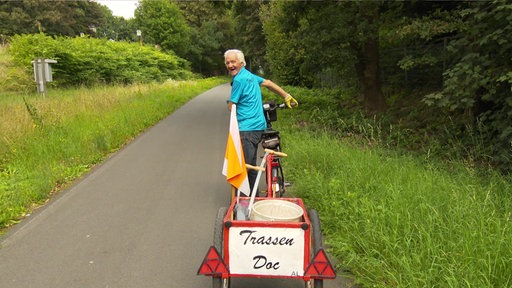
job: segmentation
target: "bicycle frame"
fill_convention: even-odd
[[[264,103],[263,105],[265,117],[267,122],[267,129],[265,130],[261,144],[265,151],[269,150],[273,152],[265,155],[266,167],[265,172],[266,170],[267,197],[274,198],[278,198],[282,197],[285,190],[284,176],[279,158],[287,156],[281,152],[279,131],[272,129],[272,122],[277,121],[277,108],[282,109],[287,108],[285,104],[276,105],[273,101]]]
[[[283,174],[282,169],[279,158],[283,156],[278,156],[274,153],[266,155],[266,173],[267,193],[267,197],[273,198],[277,198],[281,197],[284,192],[283,178]]]
[[[274,153],[268,154],[265,160],[267,162],[265,171],[266,175],[267,185],[267,197],[272,198],[278,198],[282,196],[284,192],[284,185],[282,185],[281,180],[283,174],[280,161],[278,160],[286,154],[274,151]],[[280,153],[279,157],[276,153]]]
[[[283,170],[281,165],[280,158],[288,156],[285,153],[281,152],[279,131],[273,129],[271,122],[277,121],[277,115],[275,110],[279,108],[282,109],[286,108],[285,104],[275,105],[272,101],[264,104],[265,117],[267,122],[267,128],[263,134],[261,144],[265,152],[260,167],[256,167],[251,165],[246,164],[247,168],[255,170],[260,170],[265,172],[265,178],[267,187],[267,198],[282,198],[286,187]],[[235,198],[235,190],[232,188],[232,197]],[[255,183],[259,183],[259,175]],[[256,191],[256,187],[254,187],[252,191]]]
[[[279,198],[283,196],[284,190],[285,185],[284,184],[282,168],[280,162],[280,157],[287,157],[287,154],[269,149],[264,149],[265,153],[261,162],[261,166],[255,166],[246,164],[246,168],[258,171],[258,175],[256,179],[258,183],[262,172],[265,172],[266,181],[267,185],[267,193],[266,198]],[[257,187],[255,186],[251,193],[251,197],[256,191]],[[232,188],[232,194],[234,198],[234,191]]]

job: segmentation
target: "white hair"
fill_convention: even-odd
[[[226,56],[234,53],[239,61],[241,62],[244,67],[246,65],[245,58],[243,52],[237,49],[228,49],[224,54],[224,58],[228,57]]]

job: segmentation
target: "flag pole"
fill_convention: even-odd
[[[256,194],[258,188],[258,184],[260,180],[262,172],[263,171],[265,170],[266,162],[266,157],[270,154],[269,151],[265,151],[265,153],[262,159],[261,163],[259,167],[257,176],[254,185],[252,193],[251,191],[251,196],[248,208],[248,217],[250,220],[250,217]]]

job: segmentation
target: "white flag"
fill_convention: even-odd
[[[250,189],[242,146],[236,115],[236,105],[232,104],[231,108],[230,125],[228,138],[226,148],[225,157],[222,172],[222,174],[226,176],[227,181],[233,186],[237,188],[246,195],[250,195]]]

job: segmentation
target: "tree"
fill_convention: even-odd
[[[250,0],[248,1],[235,1],[232,7],[232,11],[234,34],[233,41],[235,47],[242,50],[246,57],[248,68],[254,72],[258,71],[260,67],[262,68],[266,66],[265,60],[266,48],[265,36],[263,32],[263,27],[260,18],[260,8],[265,2],[258,0]]]
[[[131,42],[135,42],[138,41],[136,33],[137,28],[134,19],[124,19],[124,17],[114,16],[110,10],[104,5],[105,19],[104,24],[98,27],[97,30],[96,36],[100,38],[105,38],[115,40],[123,40]]]
[[[362,87],[363,102],[363,106],[366,112],[370,114],[375,114],[384,111],[387,107],[386,101],[382,92],[381,85],[379,61],[380,59],[379,32],[380,24],[379,20],[380,16],[380,3],[371,1],[373,2],[359,2],[349,3],[354,5],[353,9],[355,10],[355,18],[349,18],[353,25],[347,26],[354,28],[353,33],[357,36],[348,41],[356,57],[355,69],[360,83]]]
[[[277,82],[289,85],[293,85],[311,87],[313,86],[305,73],[300,73],[301,65],[304,65],[309,57],[305,54],[307,50],[304,44],[304,38],[301,32],[303,28],[300,24],[304,14],[306,5],[313,5],[315,4],[304,2],[279,2],[277,1],[261,7],[261,11],[260,15],[266,42],[266,58],[268,65],[268,69],[273,77]]]
[[[447,43],[456,37],[463,25],[460,15],[461,6],[467,5],[467,2],[457,1],[430,2],[426,1],[389,1],[384,4],[381,15],[382,23],[380,31],[381,63],[382,79],[383,85],[394,90],[402,90],[404,93],[419,99],[421,96],[405,93],[405,91],[423,90],[429,92],[439,88],[442,84],[442,72],[450,58],[445,51]]]
[[[95,2],[83,0],[73,1],[66,1],[62,0],[52,1],[24,0],[19,1],[0,1],[0,17],[2,21],[0,25],[0,34],[7,35],[40,33],[43,32],[48,35],[77,36],[82,33],[94,35],[94,29],[103,24],[104,16],[101,6]]]
[[[380,2],[273,2],[263,12],[264,31],[267,38],[267,48],[268,62],[272,61],[271,70],[277,73],[281,79],[292,85],[301,85],[309,87],[319,86],[323,73],[333,72],[348,82],[355,75],[361,91],[363,106],[370,115],[384,111],[387,106],[381,89],[379,63],[379,28]]]
[[[496,163],[507,165],[512,161],[512,112],[512,57],[512,5],[501,1],[491,2],[474,2],[471,8],[461,12],[465,17],[466,28],[460,38],[450,45],[451,56],[454,64],[444,73],[444,85],[440,91],[427,95],[425,102],[429,104],[436,104],[453,112],[463,113],[472,117],[475,122],[479,123],[485,138],[485,142],[489,144],[487,153],[493,156]]]
[[[190,30],[190,37],[189,50],[186,57],[191,63],[193,70],[204,75],[218,75],[222,73],[220,69],[224,67],[222,53],[225,48],[225,41],[230,39],[230,33],[231,25],[228,17],[229,7],[229,3],[220,1],[173,1],[177,4],[186,20]]]
[[[189,49],[189,28],[177,5],[167,0],[141,0],[135,11],[135,15],[136,23],[141,31],[144,41],[158,45],[163,49],[167,51],[174,51],[178,56],[183,57],[186,55]]]

